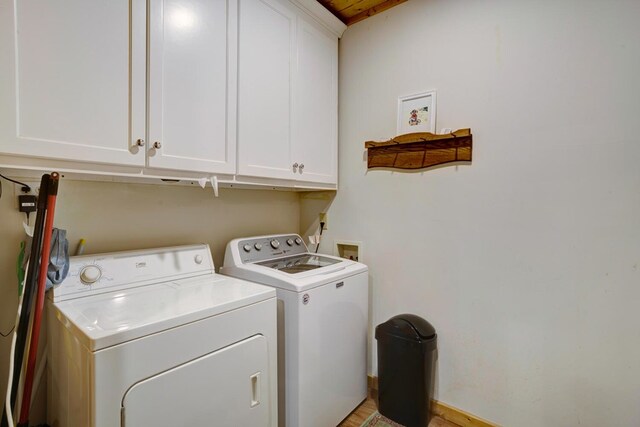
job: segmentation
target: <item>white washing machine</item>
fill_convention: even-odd
[[[367,397],[367,382],[368,268],[364,264],[336,257],[310,253],[300,236],[292,234],[245,238],[232,241],[227,245],[222,273],[271,286],[277,290],[278,304],[279,364],[279,427],[334,427],[341,421]]]
[[[48,422],[52,427],[179,426],[277,426],[277,358],[276,293],[272,288],[215,274],[209,247],[205,245],[188,246],[72,257],[69,277],[50,293],[47,305],[49,333],[48,370]]]

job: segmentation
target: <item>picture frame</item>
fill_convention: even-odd
[[[398,99],[397,135],[400,135],[409,133],[424,132],[436,133],[436,90],[416,94],[400,97]]]

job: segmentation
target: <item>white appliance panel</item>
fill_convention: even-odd
[[[113,287],[90,286],[89,290],[61,301],[50,295],[47,305],[49,328],[47,419],[49,424],[70,427],[111,427],[120,425],[123,397],[138,384],[129,401],[130,425],[184,425],[179,422],[164,424],[146,420],[158,407],[151,397],[171,394],[171,389],[193,394],[191,400],[210,398],[207,406],[228,407],[217,399],[229,399],[224,381],[239,372],[247,376],[245,392],[249,398],[250,413],[227,410],[220,418],[228,426],[243,425],[274,427],[277,422],[277,370],[276,291],[271,288],[215,274],[210,256],[204,258],[202,250],[209,252],[208,246],[201,245],[111,254],[94,255],[108,276],[112,272]],[[125,280],[136,260],[155,263],[149,273],[131,283]],[[191,388],[183,384],[211,374],[212,369],[221,375],[218,380]],[[81,274],[61,284],[58,290],[86,285],[78,281]],[[229,388],[240,390],[240,385],[233,383]],[[96,278],[94,270],[84,278]],[[85,259],[73,257],[72,264]]]
[[[260,301],[275,295],[275,290],[260,285],[223,276],[211,274],[197,277],[104,294],[89,298],[82,298],[60,302],[54,309],[58,315],[65,318],[67,327],[75,330],[79,341],[91,350],[96,350],[154,333]]]
[[[278,385],[278,411],[280,415],[278,423],[279,427],[324,427],[336,425],[366,398],[367,388],[366,362],[367,358],[368,306],[368,268],[364,264],[325,255],[321,257],[336,259],[335,264],[297,273],[289,273],[263,264],[265,259],[275,262],[291,260],[292,254],[281,250],[282,244],[298,235],[276,235],[232,240],[227,246],[222,273],[275,287],[277,291],[278,305]],[[258,255],[253,244],[269,242],[277,239],[281,244],[272,246],[273,250],[264,255],[264,244]],[[291,250],[299,256],[296,246],[290,245]]]
[[[128,390],[123,399],[123,427],[152,426],[160,427],[197,426],[214,425],[222,427],[253,426],[267,426],[269,422],[269,404],[262,404],[262,397],[268,397],[268,382],[263,380],[268,374],[268,354],[267,341],[263,335],[257,335],[145,380],[136,384]]]
[[[319,427],[323,426],[336,425],[354,409],[367,396],[367,374],[366,370],[368,315],[368,279],[366,273],[356,275],[343,281],[336,282],[312,289],[300,295],[297,302],[299,310],[299,329],[298,334],[300,354],[299,371],[300,424]],[[307,420],[314,420],[311,424]]]
[[[286,379],[286,404],[287,424],[308,427],[320,427],[337,425],[367,396],[367,374],[366,370],[368,315],[368,280],[366,272],[345,279],[298,293],[278,290],[278,298],[284,301],[285,319],[289,320],[285,326],[286,373],[279,380]]]
[[[319,268],[298,272],[293,274],[260,264],[266,260],[272,260],[274,264],[286,257],[305,254],[312,258],[316,255],[308,251],[303,243],[299,246],[294,243],[291,247],[287,244],[288,240],[294,241],[301,238],[296,234],[284,234],[280,235],[235,239],[227,244],[224,261],[221,273],[231,276],[297,292],[305,291],[324,284],[363,272],[368,271],[367,266],[357,262],[323,254],[317,256],[324,261],[334,262]],[[277,248],[272,248],[269,243],[273,241],[279,242]],[[254,247],[255,242],[263,245],[259,252]],[[249,252],[244,250],[244,245],[248,245]]]
[[[166,281],[180,279],[214,272],[214,265],[208,245],[193,245],[149,250],[119,252],[71,257],[70,262],[69,275],[61,285],[53,289],[48,295],[56,302],[68,299],[82,297]]]

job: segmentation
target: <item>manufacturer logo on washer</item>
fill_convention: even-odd
[[[310,296],[308,295],[310,294],[305,293],[302,298],[303,304],[306,305],[309,303]]]

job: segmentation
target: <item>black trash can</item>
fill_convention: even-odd
[[[378,359],[378,409],[382,415],[394,421],[407,427],[427,427],[430,419],[430,404],[432,399],[437,337],[435,329],[431,324],[421,317],[410,314],[403,314],[394,317],[376,327],[375,336],[377,341]]]

